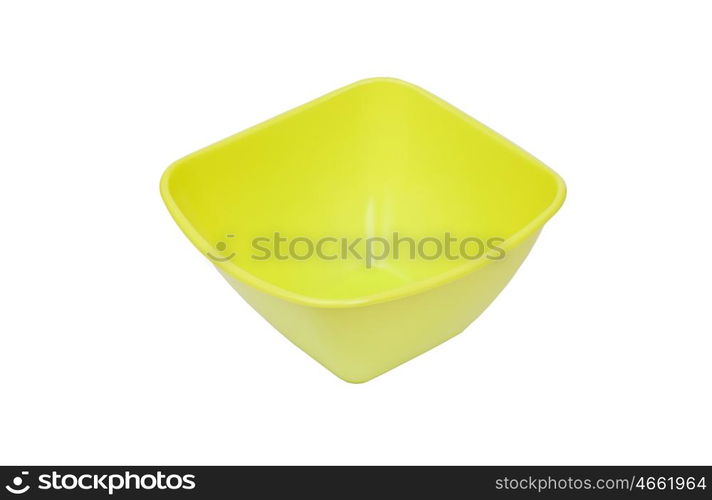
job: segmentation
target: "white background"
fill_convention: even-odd
[[[369,2],[5,2],[0,9],[0,239],[0,463],[15,464],[699,464],[712,462],[712,373],[710,191],[712,116],[711,13],[706,2]],[[508,137],[557,170],[568,183],[568,198],[509,287],[463,335],[362,386],[343,383],[292,345],[247,306],[178,230],[159,197],[158,182],[164,167],[181,156],[348,83],[371,76],[395,76],[426,88]]]

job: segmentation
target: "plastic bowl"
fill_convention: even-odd
[[[397,79],[377,78],[356,82],[185,157],[168,167],[161,180],[161,194],[172,216],[194,245],[213,263],[238,293],[283,335],[339,377],[350,382],[364,382],[428,350],[462,331],[485,309],[508,282],[527,255],[545,222],[559,209],[565,197],[565,184],[556,173],[504,138],[423,89]],[[448,234],[466,243],[455,256],[436,251]],[[318,242],[324,241],[319,256],[308,253]],[[365,260],[364,240],[374,247]],[[355,246],[355,254],[345,251],[344,243]],[[481,255],[482,242],[486,242],[486,256]]]

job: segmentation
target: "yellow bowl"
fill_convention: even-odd
[[[197,248],[206,255],[241,296],[287,338],[342,379],[352,382],[366,381],[434,347],[463,330],[490,304],[523,262],[545,222],[559,209],[565,197],[565,185],[558,175],[529,154],[465,114],[421,88],[396,79],[376,78],[356,82],[201,150],[171,164],[161,179],[161,194],[174,220]]]

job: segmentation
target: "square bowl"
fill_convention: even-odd
[[[171,215],[193,244],[211,261],[239,294],[283,335],[339,377],[350,382],[364,382],[424,352],[462,331],[490,304],[523,262],[543,226],[565,201],[565,184],[555,172],[504,138],[432,94],[412,84],[392,78],[374,78],[356,82],[196,152],[172,164],[161,178],[161,193]]]

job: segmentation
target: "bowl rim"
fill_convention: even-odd
[[[172,163],[164,172],[160,181],[160,192],[168,211],[179,227],[198,250],[205,256],[214,247],[198,231],[180,209],[172,196],[169,185],[171,177],[176,168],[190,159],[214,148],[223,146],[226,142],[240,139],[320,104],[340,94],[357,87],[374,83],[390,83],[410,88],[481,130],[493,139],[517,150],[529,157],[533,166],[545,172],[554,180],[557,190],[550,204],[529,222],[499,245],[507,253],[535,235],[543,226],[561,207],[566,197],[566,186],[562,178],[552,169],[514,143],[435,95],[411,83],[393,77],[374,77],[360,80],[340,88],[196,151]],[[361,307],[393,301],[432,290],[461,278],[487,265],[493,265],[495,261],[488,259],[469,260],[454,268],[428,278],[371,294],[347,299],[323,299],[288,290],[260,278],[230,260],[224,262],[210,261],[227,275],[269,295],[297,304],[318,308],[348,308]]]

